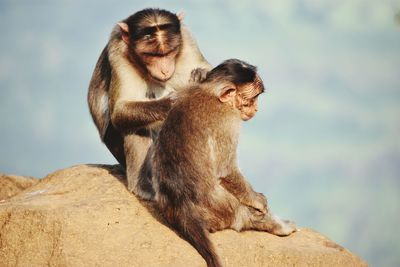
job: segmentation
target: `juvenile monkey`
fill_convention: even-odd
[[[272,215],[268,209],[266,198],[260,193],[255,192],[238,169],[236,152],[241,121],[250,120],[257,111],[257,98],[264,91],[264,87],[255,67],[244,62],[235,59],[225,61],[208,73],[205,80],[194,88],[181,91],[173,107],[169,113],[154,144],[149,158],[152,166],[156,205],[167,222],[202,255],[209,267],[222,266],[207,233],[229,228],[239,231],[254,229],[282,236],[289,235],[297,229],[293,224]]]
[[[171,106],[171,100],[168,96],[172,92],[188,85],[192,70],[199,68],[210,69],[210,65],[203,57],[189,31],[182,23],[183,15],[176,15],[166,10],[154,9],[144,9],[132,15],[116,25],[112,32],[108,43],[102,52],[96,66],[89,86],[88,97],[88,103],[93,120],[97,127],[103,142],[122,166],[126,168],[128,184],[128,189],[143,198],[149,198],[148,190],[152,186],[148,184],[138,184],[138,173],[152,140],[152,135],[155,130],[165,118]]]

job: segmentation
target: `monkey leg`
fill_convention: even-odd
[[[152,196],[152,189],[149,189],[148,185],[145,184],[146,180],[142,179],[139,180],[139,176],[141,169],[146,157],[147,152],[152,142],[151,137],[145,133],[147,132],[137,132],[133,134],[125,135],[124,140],[124,147],[126,158],[126,170],[128,185],[128,190],[138,196],[144,199],[150,199]]]
[[[124,151],[124,143],[122,135],[116,130],[112,124],[110,124],[107,128],[106,132],[104,136],[103,141],[109,150],[125,170],[126,166],[126,161]]]
[[[147,154],[143,163],[141,166],[138,178],[138,185],[137,183],[138,192],[142,192],[140,194],[141,198],[148,200],[154,200],[155,195],[155,191],[153,185],[153,171],[152,162],[151,158],[154,153],[154,145],[150,145],[150,147],[148,150]]]
[[[230,228],[237,231],[252,230],[265,231],[275,235],[284,236],[289,235],[297,229],[295,224],[291,222],[283,220],[278,217],[273,215],[268,211],[268,207],[265,199],[265,208],[266,212],[260,210],[256,207],[250,206],[242,203],[242,200],[238,199],[235,194],[228,190],[226,184],[220,184],[214,187],[214,190],[210,196],[210,201],[207,202],[212,204],[207,207],[207,213],[202,214],[202,218],[206,221],[210,231],[215,231]],[[264,198],[265,197],[261,194],[259,195]]]
[[[217,184],[207,197],[202,199],[203,201],[197,205],[199,209],[201,217],[204,221],[204,225],[209,232],[214,232],[219,231],[225,229],[229,229],[234,222],[236,217],[236,212],[238,207],[242,206],[236,197],[229,192],[219,184]]]
[[[297,230],[296,225],[292,222],[285,220],[280,219],[279,217],[274,215],[270,213],[263,214],[256,210],[243,205],[241,205],[237,210],[234,225],[233,223],[232,228],[239,231],[246,230],[250,230],[265,231],[275,235],[281,236],[285,236],[289,235]]]
[[[235,196],[239,200],[241,204],[257,210],[264,214],[268,213],[268,206],[266,197],[262,193],[258,193],[254,191],[249,183],[245,179],[243,175],[237,170],[233,172],[228,176],[219,178],[220,184],[228,191]]]
[[[262,231],[266,231],[272,234],[280,236],[285,236],[289,235],[294,232],[297,231],[297,227],[294,223],[287,220],[284,220],[275,215],[268,213],[261,219],[252,221],[252,225],[253,229]]]

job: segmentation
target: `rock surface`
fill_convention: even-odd
[[[0,201],[3,200],[7,199],[15,195],[29,187],[30,187],[38,182],[38,179],[33,178],[29,177],[25,177],[13,175],[5,175],[0,173]]]
[[[160,266],[189,267],[205,266],[205,262],[195,250],[166,226],[149,203],[139,201],[127,191],[124,179],[118,168],[114,166],[90,165],[81,165],[55,172],[21,193],[0,203],[0,266]],[[277,237],[267,233],[250,231],[239,233],[228,230],[210,235],[225,266],[367,266],[360,258],[320,234],[309,229],[303,229],[288,237]]]

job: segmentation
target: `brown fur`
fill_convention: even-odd
[[[229,228],[239,231],[251,229],[269,232],[278,235],[288,235],[296,230],[295,226],[279,219],[269,212],[266,199],[261,193],[255,192],[238,169],[236,151],[241,121],[253,117],[256,111],[257,96],[265,90],[254,67],[238,60],[228,60],[210,72],[203,83],[181,92],[163,125],[158,137],[149,153],[148,159],[151,163],[156,205],[169,224],[201,254],[209,267],[222,265],[206,233]],[[240,109],[237,105],[250,100],[252,104]]]
[[[136,13],[115,26],[112,32],[108,43],[101,54],[96,66],[89,86],[88,103],[93,120],[100,134],[102,140],[121,165],[127,168],[128,189],[143,198],[150,198],[149,192],[145,191],[147,187],[138,183],[138,173],[157,129],[166,116],[171,106],[170,94],[188,85],[192,69],[211,67],[201,54],[196,43],[185,26],[181,24],[176,15],[164,10],[154,9],[146,9]],[[172,77],[166,77],[162,82],[159,77],[154,77],[154,73],[161,74],[164,68],[171,73]]]

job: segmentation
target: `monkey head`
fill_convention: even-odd
[[[217,96],[220,102],[227,104],[239,111],[242,120],[246,121],[252,118],[258,110],[258,96],[264,92],[264,86],[260,77],[257,73],[256,67],[242,61],[235,59],[231,59],[223,62],[208,73],[205,82],[215,82],[214,92]]]
[[[175,71],[176,58],[179,54],[182,44],[181,28],[180,21],[184,17],[181,15],[176,15],[166,10],[154,9],[145,9],[134,14],[118,24],[121,30],[121,37],[128,47],[129,58],[141,68],[144,73],[159,82],[165,82],[171,78]]]

